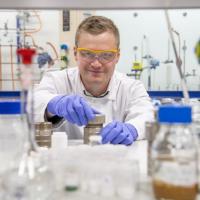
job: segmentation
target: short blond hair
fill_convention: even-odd
[[[78,48],[78,43],[80,36],[82,32],[86,32],[93,35],[97,35],[108,31],[112,33],[113,33],[114,37],[115,36],[117,48],[119,48],[120,42],[119,31],[117,27],[112,20],[103,16],[90,16],[81,22],[77,29],[75,37],[75,44]]]

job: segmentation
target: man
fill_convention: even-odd
[[[118,29],[110,19],[100,16],[92,16],[85,19],[79,26],[76,33],[75,40],[74,54],[78,67],[55,72],[51,72],[46,74],[37,88],[35,92],[35,103],[36,121],[42,121],[47,120],[52,122],[55,126],[65,121],[65,129],[70,139],[80,139],[83,135],[83,125],[87,124],[89,120],[93,119],[98,112],[106,115],[106,122],[104,127],[101,131],[102,139],[103,143],[121,144],[130,145],[137,139],[144,137],[145,122],[153,119],[153,107],[144,87],[140,81],[131,79],[120,73],[115,71],[115,66],[119,60],[120,54],[119,46],[120,42]]]

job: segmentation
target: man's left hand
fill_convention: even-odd
[[[104,144],[108,143],[117,144],[121,144],[130,145],[137,139],[138,135],[136,128],[132,125],[128,123],[125,123],[114,121],[107,125],[101,130],[102,142]]]

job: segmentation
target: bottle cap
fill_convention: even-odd
[[[64,50],[68,50],[69,48],[67,44],[63,44],[59,47]]]
[[[68,137],[66,133],[67,132],[53,132],[52,138],[50,139],[52,139],[51,142],[52,142],[51,144],[52,148],[57,149],[62,149],[67,147],[68,145]]]
[[[43,131],[41,130],[46,130],[47,129],[51,131],[52,127],[52,123],[50,122],[38,122],[33,125],[35,125],[35,129],[38,130]]]
[[[163,105],[159,107],[158,114],[158,122],[163,123],[191,123],[192,121],[192,110],[190,106],[182,105]]]
[[[40,128],[43,129],[52,129],[52,123],[50,122],[43,122],[40,124]]]
[[[21,104],[20,100],[13,100],[11,101],[0,101],[0,114],[5,114],[3,115],[10,114],[21,114]]]

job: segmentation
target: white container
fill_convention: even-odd
[[[53,132],[51,140],[51,147],[54,149],[62,149],[67,147],[68,145],[68,137],[66,133],[67,132]]]

